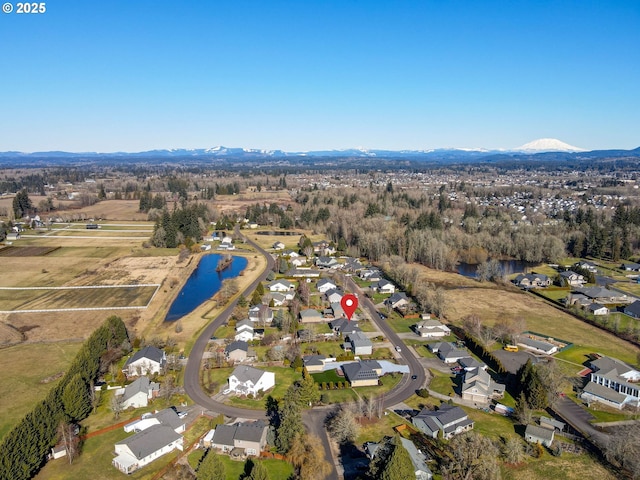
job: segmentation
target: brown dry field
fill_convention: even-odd
[[[247,206],[251,206],[257,203],[263,204],[264,203],[291,204],[292,200],[289,194],[285,189],[278,191],[247,192],[232,196],[226,195],[220,195],[214,200],[205,202],[213,209],[217,209],[220,213],[240,212],[245,213]]]
[[[287,229],[286,231],[289,231],[300,232],[296,235],[287,236],[277,235],[260,235],[256,232],[263,231],[285,231],[278,228],[260,227],[257,229],[243,229],[242,233],[262,247],[269,251],[271,251],[273,243],[280,241],[285,244],[286,249],[298,250],[298,242],[303,234],[310,238],[312,242],[319,241],[327,238],[325,235],[314,234],[312,230],[308,230],[297,228]]]
[[[521,317],[525,319],[528,330],[566,340],[577,346],[589,347],[595,351],[615,357],[634,364],[640,349],[610,333],[598,329],[552,306],[534,295],[525,293],[511,286],[499,287],[489,282],[481,283],[454,273],[438,272],[419,265],[423,277],[445,289],[445,312],[447,321],[454,324],[460,324],[462,319],[471,314],[477,314],[487,325],[492,325],[501,318],[511,319]]]

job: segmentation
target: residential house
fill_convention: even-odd
[[[593,273],[597,273],[597,264],[594,263],[589,261],[580,261],[575,264],[578,267]]]
[[[395,293],[395,288],[396,288],[394,284],[385,279],[382,279],[372,286],[371,288],[379,293],[384,294],[391,294]]]
[[[591,370],[590,381],[625,396],[623,403],[629,403],[633,402],[637,405],[640,401],[640,372],[632,368],[623,362],[614,358],[603,356],[590,362],[589,366]],[[589,389],[585,388],[593,397],[606,393],[601,389],[588,385]],[[602,398],[615,404],[618,404],[619,400],[616,395],[610,395],[610,398]]]
[[[364,268],[364,267],[360,261],[360,260],[356,258],[348,257],[345,262],[344,267],[343,265],[343,270],[347,272],[354,273],[358,272]]]
[[[587,308],[588,312],[595,316],[607,315],[610,313],[608,308],[598,303],[591,303]]]
[[[486,370],[487,366],[486,364],[477,360],[472,357],[465,357],[458,360],[458,364],[467,372],[469,372],[477,368],[481,369]]]
[[[322,279],[317,282],[316,287],[319,292],[324,294],[325,293],[330,290],[336,289],[337,285],[332,280],[328,279]]]
[[[253,323],[250,319],[246,319],[237,323],[235,327],[235,335],[234,340],[239,341],[248,342],[254,339],[254,330]]]
[[[269,293],[270,305],[272,301],[273,302],[273,306],[276,307],[282,306],[287,301],[287,297],[284,294],[275,292],[277,293]]]
[[[320,270],[308,267],[300,267],[298,268],[293,268],[286,272],[285,276],[293,278],[320,278]]]
[[[433,438],[437,438],[440,431],[445,439],[449,439],[453,436],[473,429],[474,423],[460,407],[446,404],[442,404],[438,410],[432,410],[424,409],[412,418],[413,425],[419,430],[426,435]]]
[[[342,264],[339,263],[334,257],[320,256],[315,259],[315,264],[318,268],[337,269],[342,268]]]
[[[586,281],[583,275],[577,273],[570,270],[566,271],[560,272],[560,278],[562,283],[567,286],[580,286],[585,285]]]
[[[436,319],[431,319],[427,320],[423,320],[419,322],[414,326],[414,330],[420,337],[425,338],[435,338],[447,336],[451,334],[451,330]]]
[[[269,307],[263,304],[259,304],[249,309],[248,317],[252,322],[260,324],[271,324],[273,320],[274,316],[273,310]]]
[[[295,285],[288,281],[283,279],[279,279],[271,282],[267,284],[267,288],[268,288],[270,292],[279,292],[281,293],[293,291],[295,289]]]
[[[577,288],[569,295],[583,295],[593,303],[607,304],[618,303],[629,303],[630,299],[627,295],[610,290],[602,287],[596,286],[597,287]],[[569,304],[574,303],[569,300]]]
[[[357,322],[349,320],[345,318],[337,318],[339,319],[332,320],[329,325],[335,333],[344,337],[351,333],[363,331],[358,327]]]
[[[349,333],[346,339],[348,343],[345,343],[345,350],[349,349],[356,355],[371,355],[372,351],[373,345],[371,341],[364,333],[360,332],[352,332],[354,333]]]
[[[327,313],[330,313],[331,317],[336,318],[342,318],[342,317],[346,318],[346,315],[342,307],[341,303],[335,302],[331,303]]]
[[[640,300],[637,300],[625,307],[624,312],[625,314],[630,316],[634,318],[640,318]]]
[[[284,242],[276,241],[272,246],[273,249],[276,250],[284,250],[285,246]]]
[[[344,294],[342,290],[335,288],[337,289],[333,289],[326,291],[325,295],[329,303],[338,303],[341,301]]]
[[[532,443],[538,443],[544,446],[549,447],[551,446],[554,439],[554,430],[553,430],[530,424],[526,426],[525,433],[525,441]]]
[[[249,355],[249,346],[247,342],[248,341],[236,340],[225,347],[224,354],[227,361],[241,362],[247,359]]]
[[[219,250],[234,250],[235,248],[232,242],[232,238],[227,236],[225,236],[222,240],[218,247]]]
[[[622,263],[621,268],[622,270],[629,271],[639,272],[640,270],[640,264],[631,262],[625,262],[627,263]]]
[[[159,374],[165,366],[167,361],[165,352],[153,346],[146,346],[132,355],[125,363],[122,371],[128,376],[136,376],[154,374],[154,373]]]
[[[265,371],[249,366],[240,366],[235,368],[228,380],[230,390],[238,394],[242,394],[246,395],[251,394],[256,395],[260,392],[266,391],[275,386],[275,373]]]
[[[469,371],[465,371],[464,380],[463,384],[461,388],[462,399],[479,403],[488,403],[491,399],[504,397],[505,385],[493,381],[488,372],[484,369],[478,367]]]
[[[380,364],[374,360],[362,361],[342,364],[341,367],[344,373],[345,377],[350,383],[351,387],[368,386],[378,386],[379,376],[382,371]]]
[[[125,426],[125,432],[137,431],[137,433],[115,444],[115,451],[116,457],[111,461],[114,466],[124,473],[129,474],[148,464],[154,460],[176,449],[183,451],[183,438],[181,434],[185,431],[185,424],[178,416],[176,412],[170,409],[166,409],[151,415],[147,415],[142,419]]]
[[[307,370],[308,373],[316,373],[324,371],[324,367],[327,360],[327,357],[323,355],[307,355],[303,357],[303,362],[304,366]]]
[[[264,450],[267,444],[266,436],[267,438],[268,427],[265,422],[261,420],[250,421],[229,425],[218,425],[214,431],[210,443],[212,448],[222,450],[222,452],[229,453],[234,457],[257,456]]]
[[[312,309],[306,309],[299,312],[300,323],[315,323],[323,321],[324,319],[322,315],[319,311]]]
[[[520,335],[517,342],[517,345],[522,346],[530,350],[532,350],[549,355],[550,355],[558,351],[557,346],[550,343],[532,338],[527,335]]]
[[[122,472],[126,474],[129,474],[150,463],[154,460],[176,449],[183,451],[183,437],[168,426],[162,425],[154,425],[145,430],[123,440],[115,444],[115,453],[117,456],[112,460],[112,464]]]
[[[518,287],[527,289],[537,287],[547,287],[551,285],[551,279],[547,275],[541,274],[537,274],[533,273],[531,274],[519,274],[514,278],[513,283]]]
[[[455,363],[461,359],[469,356],[469,352],[467,350],[456,347],[454,343],[448,342],[437,342],[439,343],[428,344],[427,346],[430,351],[437,354],[440,359],[445,363]]]
[[[396,292],[388,298],[385,302],[388,306],[394,309],[402,309],[408,306],[410,302],[408,298],[404,292]]]
[[[140,408],[148,406],[148,402],[157,396],[159,391],[159,384],[155,382],[151,382],[148,377],[143,376],[136,379],[135,381],[121,389],[116,390],[115,394],[119,402],[122,409],[133,408]]]
[[[294,267],[300,267],[307,264],[308,260],[306,256],[298,256],[296,257],[292,257],[290,261],[290,264]]]
[[[380,270],[375,268],[371,268],[369,269],[363,269],[359,271],[358,276],[363,280],[374,282],[379,282],[382,278],[382,274]]]
[[[283,252],[282,251],[282,255],[289,257],[291,259],[297,258],[300,257],[300,254],[296,251],[290,249]]]
[[[335,255],[336,251],[336,247],[332,246],[330,242],[326,240],[317,242],[313,242],[312,245],[315,253],[319,255],[325,255],[323,256],[331,255]]]

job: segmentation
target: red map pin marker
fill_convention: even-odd
[[[351,320],[353,314],[358,306],[358,299],[355,295],[351,294],[345,294],[342,298],[340,302],[343,310],[347,316],[348,320]]]

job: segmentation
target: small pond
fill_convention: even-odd
[[[211,298],[220,289],[223,280],[237,277],[241,271],[245,269],[248,262],[245,257],[238,256],[234,256],[231,265],[227,268],[220,272],[216,272],[217,265],[222,256],[219,254],[207,254],[202,257],[196,269],[191,275],[177,297],[172,304],[164,321],[174,321],[191,312],[205,301]]]
[[[536,265],[520,260],[498,260],[503,270],[504,275],[510,275],[514,273],[524,273]],[[467,277],[475,278],[478,265],[477,264],[459,263],[456,268],[457,273]]]

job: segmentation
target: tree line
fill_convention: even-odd
[[[65,374],[57,385],[53,387],[45,399],[39,402],[0,442],[0,479],[27,480],[33,477],[43,465],[50,450],[56,443],[61,423],[76,423],[87,417],[93,408],[92,399],[93,385],[100,375],[106,371],[113,360],[122,356],[122,347],[128,343],[128,335],[125,325],[119,317],[113,316],[107,319],[84,343]]]

